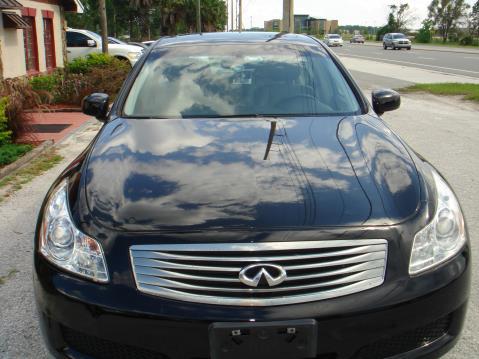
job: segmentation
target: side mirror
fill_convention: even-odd
[[[96,42],[94,40],[88,39],[87,42],[87,46],[90,47],[96,47]]]
[[[399,108],[401,103],[401,99],[400,94],[395,91],[388,89],[382,89],[380,90],[376,90],[372,92],[372,102],[374,111],[379,115],[381,115],[385,112],[395,110]]]
[[[82,102],[82,110],[84,114],[96,117],[100,122],[106,122],[108,112],[109,108],[109,95],[102,93],[94,93],[85,97]]]

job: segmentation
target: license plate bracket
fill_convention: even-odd
[[[274,359],[283,358],[294,359],[315,358],[317,355],[317,322],[313,319],[273,322],[252,322],[230,323],[226,322],[212,323],[209,327],[209,338],[211,359]]]

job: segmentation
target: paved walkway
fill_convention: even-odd
[[[31,117],[32,133],[28,133],[22,138],[28,141],[35,141],[42,142],[48,140],[52,140],[56,143],[63,139],[90,119],[91,117],[79,112],[39,112],[35,113],[30,113]]]

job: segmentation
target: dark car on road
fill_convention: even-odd
[[[364,44],[365,40],[364,36],[360,35],[355,35],[350,39],[350,43],[360,43]]]
[[[374,90],[370,104],[336,56],[320,41],[304,35],[243,32],[165,37],[151,46],[132,71],[111,108],[106,94],[96,93],[84,98],[83,111],[105,123],[94,140],[64,171],[53,184],[41,208],[35,236],[34,263],[34,288],[43,336],[51,354],[59,358],[139,358],[184,359],[399,358],[435,358],[446,352],[456,344],[463,326],[469,293],[470,255],[468,233],[460,206],[450,186],[437,170],[400,139],[379,116],[400,106],[400,96],[392,90]]]

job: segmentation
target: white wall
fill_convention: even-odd
[[[19,29],[5,29],[3,26],[3,17],[0,15],[0,32],[1,52],[1,56],[3,67],[3,74],[4,78],[21,76],[26,74],[25,56],[24,51],[23,30]]]
[[[26,71],[23,36],[23,30],[19,29],[5,29],[2,22],[2,18],[0,15],[0,37],[3,68],[4,68],[3,74],[4,78],[26,75]],[[55,46],[56,67],[63,67],[62,32],[61,16],[59,6],[45,3],[27,0],[18,0],[23,6],[37,9],[35,18],[39,64],[39,72],[46,72],[46,66],[43,30],[43,23],[42,10],[54,11],[53,23]],[[15,11],[19,14],[21,12]]]

